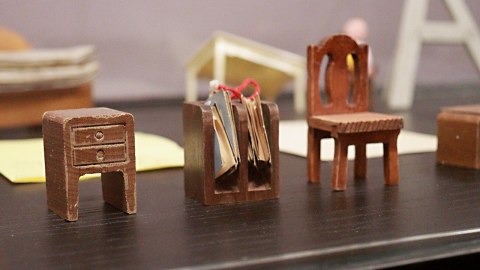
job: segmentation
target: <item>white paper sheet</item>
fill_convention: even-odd
[[[281,152],[307,157],[307,146],[308,126],[306,120],[293,120],[291,121],[280,121],[279,132],[279,147]],[[425,134],[404,130],[402,130],[398,138],[398,155],[431,152],[435,152],[437,148],[437,136]],[[321,140],[321,160],[325,161],[329,161],[333,160],[334,154],[334,140],[330,138]],[[367,144],[367,158],[382,157],[383,155],[383,147],[381,143]],[[353,160],[355,156],[354,145],[350,146],[349,145],[348,158]]]

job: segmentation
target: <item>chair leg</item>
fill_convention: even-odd
[[[398,158],[397,145],[397,141],[398,131],[396,134],[392,134],[390,141],[388,143],[384,143],[383,148],[384,146],[384,180],[386,185],[397,185],[399,181],[399,169]]]
[[[354,174],[356,179],[364,179],[366,176],[367,159],[366,156],[366,144],[355,145],[355,157],[354,170]]]
[[[332,189],[336,191],[342,191],[346,189],[347,167],[348,158],[347,160],[348,148],[348,144],[346,143],[340,138],[335,138],[335,149],[333,166],[332,179]]]
[[[308,181],[314,183],[320,183],[320,139],[321,141],[320,131],[309,126],[308,133],[308,141],[307,158],[308,160],[307,164],[308,168],[307,173],[308,171]]]

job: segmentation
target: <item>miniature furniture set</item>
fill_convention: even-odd
[[[308,181],[313,182],[320,182],[320,140],[326,138],[333,137],[335,141],[335,153],[332,177],[332,190],[345,190],[347,173],[347,157],[348,145],[355,145],[356,154],[355,163],[355,178],[366,178],[366,143],[384,143],[384,176],[385,184],[392,185],[398,184],[398,166],[397,137],[403,125],[403,117],[368,112],[368,86],[367,63],[368,45],[359,45],[352,39],[345,35],[337,35],[324,39],[318,46],[310,45],[307,52],[308,62],[307,110],[308,132]],[[325,87],[326,101],[322,101],[319,86],[320,67],[324,56],[328,56],[328,63],[325,73]],[[350,53],[354,57],[354,78],[350,78],[347,66],[347,57]],[[352,86],[354,92],[349,93]]]
[[[247,113],[245,105],[241,103],[233,103],[233,109],[240,153],[240,163],[238,169],[233,173],[215,180],[214,165],[214,131],[211,107],[200,102],[183,102],[183,136],[185,156],[184,174],[185,178],[185,191],[186,195],[206,205],[221,204],[248,201],[270,199],[279,197],[279,149],[278,144],[279,114],[277,104],[270,102],[261,102],[262,110],[271,153],[271,166],[263,170],[257,170],[250,167],[247,161],[248,149],[248,138]]]
[[[332,189],[343,191],[346,187],[347,151],[348,145],[356,145],[355,178],[366,178],[366,143],[384,143],[384,175],[386,184],[394,185],[398,183],[397,137],[403,125],[403,117],[393,116],[368,112],[368,86],[367,63],[368,47],[357,43],[347,35],[336,35],[326,39],[317,46],[308,46],[308,181],[319,183],[320,139],[331,137],[335,138],[335,157],[333,166]],[[103,196],[106,202],[129,214],[136,213],[136,185],[134,131],[133,115],[106,108],[47,111],[43,117],[43,126],[48,208],[63,218],[72,222],[78,219],[78,182],[82,174],[101,173]],[[206,205],[210,205],[279,198],[279,113],[276,103],[262,101],[261,108],[271,156],[270,164],[254,165],[249,160],[250,139],[247,106],[240,102],[232,102],[234,124],[238,139],[239,165],[231,172],[216,177],[214,167],[214,125],[212,107],[201,102],[183,102],[183,134],[185,157],[184,175],[186,195]],[[322,103],[318,84],[321,62],[324,56],[328,56],[325,82],[326,102]],[[354,59],[354,71],[352,76],[346,65],[348,54]]]
[[[128,214],[136,213],[136,186],[134,120],[131,114],[126,113],[106,108],[91,108],[87,109],[64,110],[45,112],[43,119],[43,125],[45,160],[47,199],[48,208],[63,218],[69,221],[74,221],[78,219],[78,204],[79,200],[78,187],[79,177],[84,174],[101,173],[103,197],[106,202]]]
[[[480,104],[468,105],[442,108],[441,112],[437,118],[437,126],[438,146],[436,159],[439,164],[451,165],[475,169],[480,169]]]
[[[403,117],[368,112],[367,46],[358,44],[348,36],[338,35],[325,39],[317,46],[308,46],[308,88],[307,119],[309,127],[308,134],[308,181],[320,182],[320,139],[333,137],[335,141],[335,155],[332,178],[332,190],[342,190],[346,189],[347,145],[356,145],[355,178],[366,178],[366,143],[384,143],[384,180],[387,185],[398,184],[397,138],[403,125]],[[136,188],[134,120],[131,114],[106,108],[48,111],[43,116],[43,127],[47,199],[48,208],[65,220],[74,221],[78,219],[79,187],[79,177],[84,174],[101,173],[103,197],[106,202],[128,214],[136,213]],[[241,161],[237,171],[215,180],[213,159],[214,139],[212,107],[201,102],[184,102],[183,107],[183,130],[185,153],[184,181],[186,195],[206,205],[211,205],[279,198],[279,160],[278,137],[279,113],[277,105],[271,102],[262,102],[261,106],[271,152],[271,166],[263,170],[252,168],[248,162],[248,143],[247,110],[244,104],[238,102],[232,103]],[[302,203],[301,215],[296,213],[299,209],[289,208],[282,212],[274,208],[274,218],[267,219],[261,214],[261,219],[231,221],[234,216],[226,215],[219,217],[226,222],[212,229],[210,222],[198,218],[198,209],[192,207],[195,217],[190,213],[174,219],[182,224],[173,228],[176,235],[181,235],[188,245],[172,245],[176,248],[164,257],[191,247],[198,249],[199,238],[211,237],[211,231],[232,235],[232,227],[237,238],[244,232],[249,238],[258,240],[258,227],[262,233],[262,244],[246,243],[252,250],[260,252],[265,251],[265,243],[277,243],[279,235],[285,234],[293,245],[299,243],[303,252],[307,244],[311,249],[320,238],[317,233],[319,222],[327,222],[329,227],[338,226],[338,218],[314,219],[297,224],[295,220],[286,222],[285,218],[317,217],[318,205]],[[479,169],[480,105],[444,108],[438,117],[438,143],[437,162]],[[393,211],[410,211],[413,207],[399,209],[396,204],[397,194],[385,192],[384,200],[389,204],[378,211],[378,203],[372,207],[360,200],[353,205],[381,214],[357,215],[353,221],[352,230],[343,230],[352,235],[359,235],[359,231],[380,239],[363,245],[355,244],[333,253],[325,249],[312,249],[311,253],[327,251],[325,257],[306,257],[301,259],[328,259],[354,254],[370,253],[371,244],[381,242],[380,233],[390,235],[387,230],[373,233],[370,224],[380,224],[373,229],[391,228],[391,224],[400,224],[399,219],[406,215],[388,215]],[[102,223],[100,241],[112,240],[104,235],[115,231],[115,240],[127,240],[123,249],[139,246],[127,241],[133,238],[137,243],[135,234],[138,228],[133,229],[116,224],[112,227]],[[62,255],[80,257],[69,249],[67,238],[59,237],[57,230],[46,237],[35,239],[38,243],[48,243],[47,253],[54,253],[52,246],[68,249]],[[319,86],[320,67],[325,56],[329,59],[325,74],[325,102],[321,97]],[[343,220],[351,218],[348,206],[330,213]],[[444,243],[454,246],[446,239],[453,234],[478,239],[470,232],[453,232],[443,234]],[[353,56],[355,66],[353,76],[347,71],[347,55]],[[430,201],[421,201],[421,210],[412,214],[423,214],[432,209],[424,206]],[[396,254],[395,239],[382,246]],[[298,241],[290,240],[297,236],[304,237],[297,231],[312,233]],[[218,251],[218,247],[208,244],[203,252]],[[456,208],[446,203],[444,210],[448,211]],[[12,236],[20,234],[7,226]],[[110,249],[108,245],[100,247],[100,252]],[[78,233],[88,237],[92,235],[90,227],[87,234]],[[48,256],[41,255],[29,256],[44,259]],[[292,262],[288,260],[280,260],[281,265]],[[447,199],[456,196],[452,192],[447,194]],[[248,229],[239,232],[239,224]],[[299,198],[297,191],[290,193],[296,195],[291,198]],[[159,244],[156,238],[148,243]],[[450,202],[457,204],[460,200],[456,198]],[[205,231],[202,235],[198,235],[199,228]],[[434,218],[443,217],[435,212]],[[334,203],[342,201],[332,197]],[[210,228],[202,227],[202,223],[207,224]],[[356,242],[360,238],[350,237]],[[441,186],[434,182],[433,187]],[[49,265],[55,261],[50,258]],[[368,194],[368,188],[362,195]],[[421,242],[426,245],[432,242]]]

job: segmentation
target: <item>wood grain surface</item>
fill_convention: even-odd
[[[361,112],[359,113],[339,114],[319,115],[313,116],[308,118],[308,124],[313,127],[331,131],[335,130],[338,133],[349,133],[372,132],[383,130],[400,130],[403,126],[403,118],[399,116],[382,114],[370,112]]]
[[[138,211],[136,215],[128,215],[103,202],[100,179],[80,181],[79,204],[79,221],[67,223],[47,209],[45,184],[12,184],[0,175],[0,269],[166,269],[186,267],[194,269],[311,269],[376,268],[416,264],[461,268],[478,261],[480,243],[478,230],[480,222],[480,171],[437,165],[434,153],[399,156],[401,184],[397,186],[385,186],[381,184],[383,177],[383,162],[381,158],[368,159],[369,169],[364,180],[349,181],[345,192],[332,192],[328,180],[316,185],[307,183],[307,159],[281,153],[279,175],[281,186],[279,199],[210,206],[206,206],[184,195],[184,170],[172,169],[137,173]],[[182,145],[182,105],[156,101],[137,107],[120,106],[115,108],[134,114],[136,130],[168,137]],[[480,102],[480,99],[450,99],[445,101],[433,100],[414,103],[414,110],[404,113],[406,128],[418,132],[436,134],[436,117],[441,107],[471,102]],[[0,139],[41,137],[41,129],[10,129],[0,131]],[[282,120],[295,119],[292,100],[278,100]],[[323,162],[324,177],[330,178],[332,162]],[[353,172],[348,172],[348,178],[353,178]]]

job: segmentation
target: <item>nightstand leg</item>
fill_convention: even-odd
[[[101,179],[102,183],[102,187],[103,195],[104,200],[111,205],[123,211],[128,214],[132,214],[136,213],[136,188],[135,169],[133,169],[133,173],[129,170],[102,173]]]
[[[78,192],[79,188],[78,183],[79,179],[79,175],[70,173],[68,176],[62,179],[54,179],[47,175],[47,204],[49,209],[62,218],[69,221],[74,221],[78,220],[78,212],[79,194]]]

